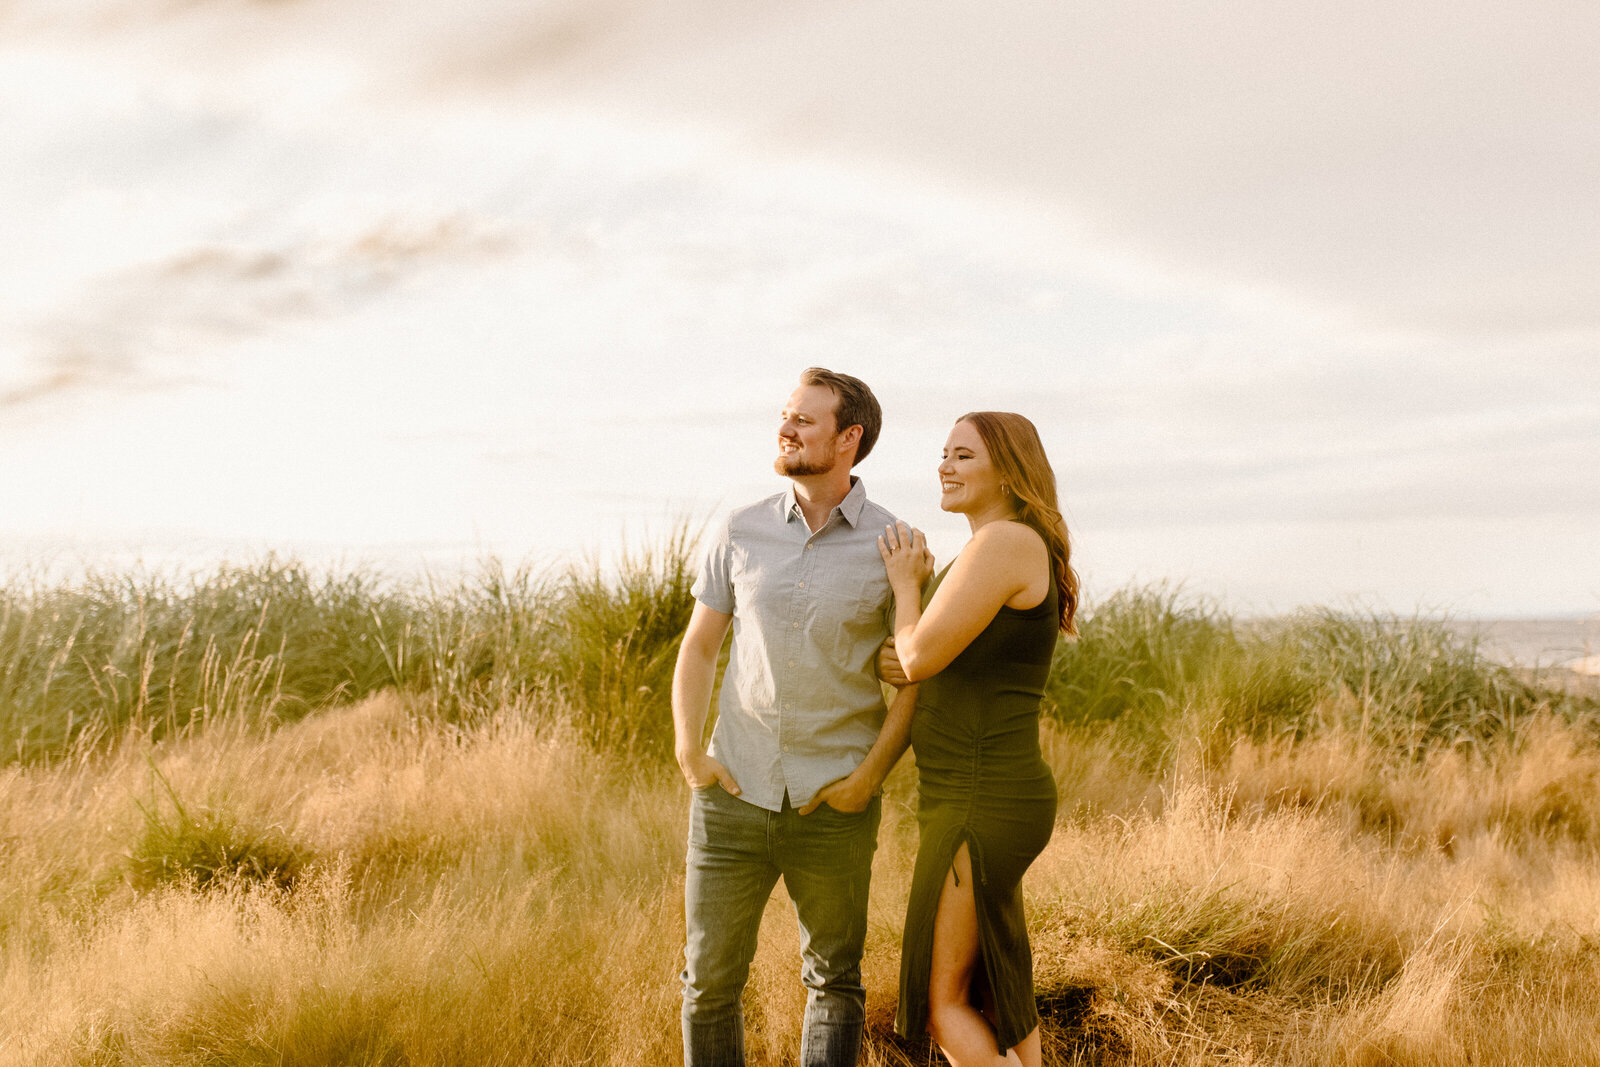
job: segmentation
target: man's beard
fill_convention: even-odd
[[[828,474],[835,467],[837,460],[833,458],[822,460],[802,460],[798,456],[780,455],[774,461],[774,470],[781,475],[792,478],[815,476]]]

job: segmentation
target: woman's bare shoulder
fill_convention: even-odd
[[[1017,520],[998,520],[986,524],[973,535],[969,543],[970,547],[1003,554],[1026,553],[1046,547],[1042,536],[1028,524]]]
[[[1038,565],[1047,558],[1048,551],[1042,537],[1028,525],[1016,521],[1001,520],[988,523],[975,532],[961,553],[965,568],[971,573],[991,574],[1006,582],[1025,581]]]

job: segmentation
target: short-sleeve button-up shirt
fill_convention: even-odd
[[[823,786],[850,773],[866,757],[882,726],[886,709],[874,666],[875,652],[891,631],[892,594],[876,539],[894,519],[887,510],[867,500],[863,483],[856,478],[850,491],[815,534],[809,530],[792,489],[732,512],[713,538],[692,594],[708,607],[733,616],[731,657],[722,684],[710,751],[739,781],[742,799],[771,811],[780,811],[785,797],[801,807]]]

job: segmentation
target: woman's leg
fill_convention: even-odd
[[[962,842],[941,891],[934,924],[929,995],[929,1031],[953,1067],[978,1067],[982,1065],[1021,1064],[1025,1067],[1038,1067],[1042,1055],[1037,1027],[1020,1044],[1003,1056],[996,1052],[996,1032],[970,1000],[974,974],[981,961],[977,918],[968,846]]]

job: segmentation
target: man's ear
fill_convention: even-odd
[[[841,454],[847,450],[858,447],[863,433],[863,428],[857,423],[846,428],[838,435],[836,449]]]

